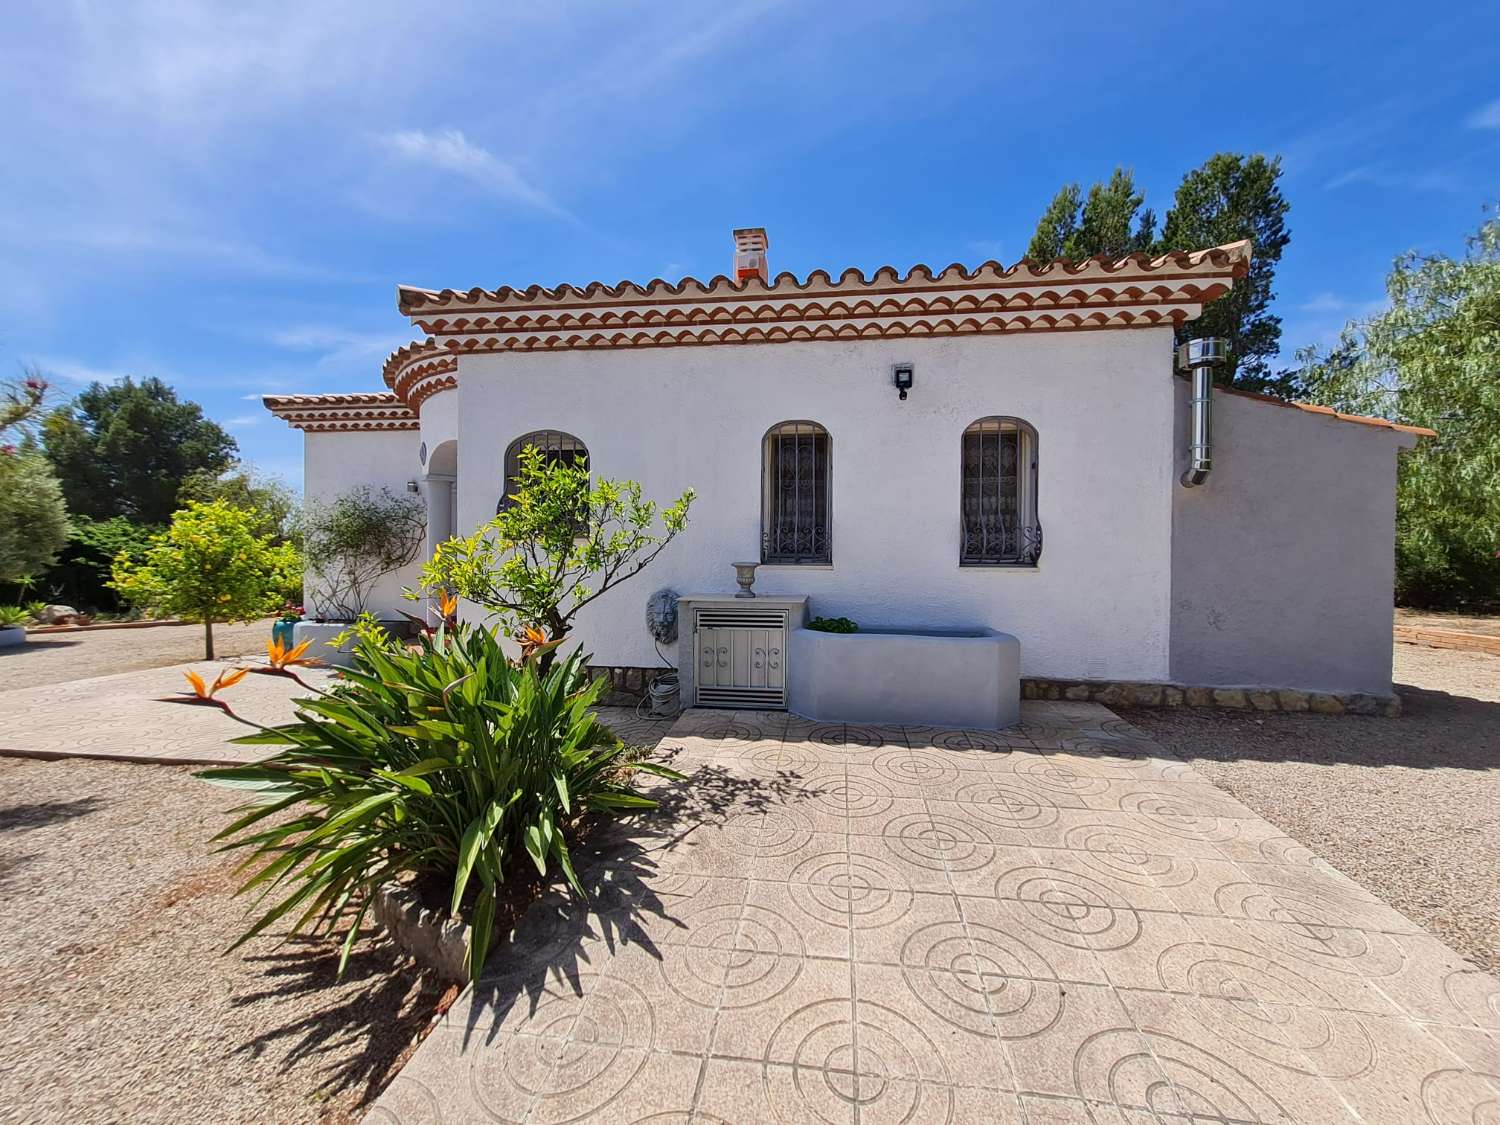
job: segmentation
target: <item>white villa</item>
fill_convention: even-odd
[[[431,544],[492,518],[520,449],[530,443],[669,500],[690,485],[698,494],[687,530],[644,575],[586,609],[578,633],[597,665],[617,669],[660,667],[643,612],[653,590],[733,595],[735,562],[759,560],[756,594],[806,597],[810,615],[850,617],[868,629],[997,630],[1020,639],[1020,672],[1033,696],[1373,711],[1391,706],[1394,481],[1398,454],[1432,432],[1216,387],[1195,407],[1192,376],[1174,361],[1174,332],[1246,275],[1249,243],[1146,258],[932,268],[770,276],[764,230],[737,230],[734,277],[461,291],[399,287],[399,308],[422,337],[386,360],[383,392],[267,397],[268,409],[305,433],[306,495],[324,498],[364,484],[425,494]],[[374,608],[394,618],[417,568],[385,581]]]

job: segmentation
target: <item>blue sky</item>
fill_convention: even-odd
[[[1160,216],[1182,173],[1219,149],[1282,155],[1292,240],[1277,276],[1285,349],[1331,340],[1344,320],[1378,305],[1389,260],[1407,247],[1454,252],[1500,192],[1500,85],[1491,5],[1354,4],[777,3],[606,0],[541,4],[388,1],[210,4],[23,0],[9,8],[0,66],[0,368],[36,361],[67,391],[95,378],[160,375],[230,428],[247,460],[300,484],[300,436],[262,412],[260,393],[379,389],[379,361],[411,335],[395,308],[395,284],[464,287],[714,275],[729,266],[732,226],[767,226],[773,272],[1021,257],[1038,213],[1063,181],[1104,178],[1116,164],[1132,167]]]

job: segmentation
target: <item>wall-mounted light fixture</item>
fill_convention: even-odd
[[[898,390],[900,400],[905,401],[914,382],[914,365],[910,363],[898,363],[893,365],[893,384]]]
[[[406,491],[409,493],[415,494],[419,493],[420,489],[418,482],[414,480],[409,480],[406,484]]]

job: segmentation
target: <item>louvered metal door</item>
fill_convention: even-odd
[[[785,709],[785,610],[735,609],[699,610],[694,637],[697,655],[696,700],[698,706],[753,709]]]

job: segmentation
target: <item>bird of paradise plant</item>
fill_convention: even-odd
[[[274,637],[267,644],[268,666],[245,669],[262,674],[284,676],[311,690],[317,690],[300,678],[291,668],[298,667],[314,668],[323,666],[325,662],[319,658],[308,657],[304,655],[312,642],[310,639],[295,645],[288,645]]]
[[[158,701],[196,705],[208,705],[217,707],[233,718],[239,719],[226,702],[216,697],[217,693],[237,684],[249,671],[244,668],[226,669],[217,676],[210,686],[196,670],[185,670],[184,674],[192,690],[175,696],[165,697]]]

